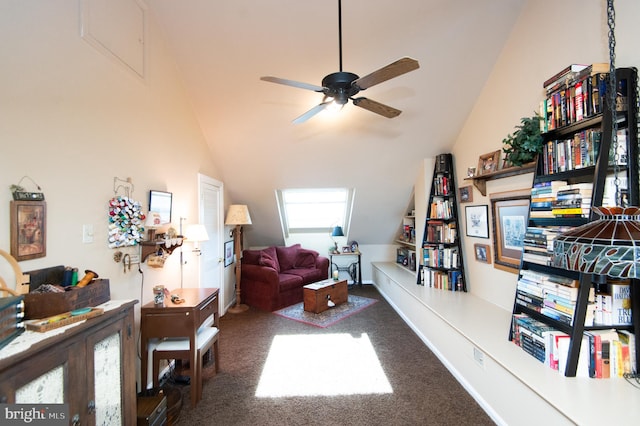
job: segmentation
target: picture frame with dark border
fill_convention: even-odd
[[[172,198],[172,193],[170,192],[155,190],[149,190],[149,212],[156,212],[160,214],[161,222],[163,224],[167,224],[171,222]]]
[[[475,260],[479,262],[483,263],[492,264],[490,245],[486,244],[479,244],[474,244],[474,248]]]
[[[224,267],[226,267],[232,264],[233,263],[234,251],[234,240],[231,240],[224,243]]]
[[[21,261],[44,257],[46,256],[46,205],[45,201],[10,201],[10,253],[17,261]]]
[[[526,232],[528,219],[530,198],[530,189],[517,190],[490,194],[490,198],[492,209],[492,221],[494,253],[494,268],[517,274],[519,272],[524,244],[524,236]]]
[[[485,154],[480,156],[478,164],[476,171],[476,175],[483,175],[497,171],[499,165],[501,150],[497,150],[490,153]]]
[[[470,237],[489,238],[488,219],[488,205],[478,205],[474,206],[465,206],[465,223],[466,235]]]
[[[469,185],[467,186],[463,186],[458,189],[459,193],[459,199],[460,203],[465,203],[474,201],[473,200],[473,186]]]

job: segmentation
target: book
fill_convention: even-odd
[[[572,73],[576,73],[585,69],[590,65],[586,64],[570,64],[552,76],[546,79],[543,84],[543,88],[547,89],[546,88],[560,81],[565,78]]]
[[[625,368],[625,372],[633,374],[637,373],[636,352],[636,338],[635,334],[627,330],[617,330],[619,336],[619,340],[623,343],[628,346],[629,359],[628,372]]]

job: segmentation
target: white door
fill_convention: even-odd
[[[198,173],[199,197],[199,223],[204,224],[210,240],[201,243],[202,255],[200,259],[200,286],[204,288],[219,288],[219,310],[222,315],[225,297],[224,290],[224,255],[223,251],[224,241],[224,217],[223,186],[222,182]]]

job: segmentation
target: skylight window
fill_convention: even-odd
[[[354,190],[345,188],[335,189],[285,189],[276,191],[276,195],[285,237],[289,237],[290,234],[303,233],[326,233],[335,226],[342,226],[346,234],[351,211]]]

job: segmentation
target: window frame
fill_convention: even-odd
[[[283,234],[285,238],[289,238],[293,235],[298,234],[325,234],[331,231],[332,227],[338,226],[342,226],[345,236],[348,235],[350,222],[351,218],[355,193],[355,189],[351,188],[343,188],[338,187],[334,188],[293,188],[277,189],[275,192],[278,210],[280,217]],[[291,228],[289,224],[290,219],[287,216],[287,211],[284,194],[289,191],[304,192],[310,192],[308,193],[331,191],[346,191],[346,196],[344,217],[336,223],[332,223],[332,225],[328,227]]]

